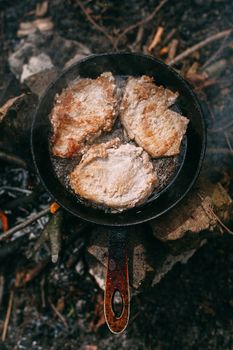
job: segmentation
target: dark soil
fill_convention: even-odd
[[[60,349],[75,350],[119,349],[188,350],[233,350],[233,272],[232,237],[226,233],[221,237],[214,237],[189,260],[186,265],[177,264],[169,274],[155,287],[145,291],[132,299],[130,322],[126,333],[116,336],[111,334],[103,322],[103,295],[88,272],[85,260],[85,246],[90,228],[64,212],[65,222],[70,224],[62,228],[62,248],[58,263],[54,265],[48,261],[48,248],[46,244],[30,259],[26,259],[47,220],[46,216],[22,232],[22,236],[11,242],[0,244],[0,287],[4,284],[3,300],[0,304],[0,333],[1,335],[11,290],[15,284],[12,310],[6,340],[0,343],[0,350],[56,350]],[[176,66],[182,72],[196,60],[201,66],[215,54],[214,61],[225,59],[228,65],[218,74],[215,84],[197,91],[202,101],[208,126],[208,149],[203,172],[215,182],[220,181],[233,197],[232,148],[233,142],[232,105],[233,97],[232,38],[228,37],[223,44],[218,41],[204,48]],[[119,49],[126,51],[135,50],[144,51],[159,24],[165,28],[164,38],[174,27],[177,31],[174,37],[179,40],[179,52],[212,34],[232,27],[233,9],[232,0],[204,0],[174,1],[170,0],[152,21],[146,24],[140,44],[135,44],[137,30],[129,32],[119,44]],[[20,169],[14,166],[0,163],[0,186],[12,186],[34,191],[30,194],[0,191],[0,207],[8,214],[10,227],[14,226],[17,217],[23,219],[33,212],[40,209],[51,200],[38,182],[30,164],[30,171]],[[111,43],[89,23],[81,11],[77,1],[50,0],[48,13],[55,25],[54,30],[64,38],[84,43],[93,52],[113,51]],[[15,48],[20,39],[16,35],[20,22],[34,19],[33,11],[38,0],[13,2],[0,0],[0,37],[1,41],[0,62],[0,101],[6,100],[8,86],[12,78],[8,64],[8,56]],[[126,27],[147,16],[158,5],[155,0],[103,1],[86,0],[82,3],[98,23],[106,27],[106,31],[115,37]],[[34,278],[25,284],[25,271],[30,272],[33,268],[41,266]],[[54,53],[54,62],[61,70],[63,63],[61,56],[62,48]],[[60,311],[62,318],[54,314],[53,305]],[[157,56],[160,48],[165,45],[161,45],[152,53]]]

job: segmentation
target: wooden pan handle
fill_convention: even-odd
[[[126,229],[116,228],[118,229],[112,229],[109,232],[109,249],[108,264],[105,289],[104,306],[105,317],[107,324],[111,332],[116,333],[120,333],[124,331],[128,323],[129,317],[129,291],[128,268],[128,262],[126,238]],[[118,302],[121,298],[121,311],[117,311],[116,298],[118,295]]]

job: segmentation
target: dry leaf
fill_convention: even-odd
[[[8,111],[15,103],[17,101],[21,99],[26,95],[24,94],[22,94],[16,97],[14,97],[8,100],[4,105],[0,107],[0,123],[3,120],[6,115]]]

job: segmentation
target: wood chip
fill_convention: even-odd
[[[164,31],[164,28],[160,26],[159,26],[151,42],[148,47],[148,52],[151,52],[158,44],[161,40],[161,37]]]
[[[53,29],[54,25],[50,17],[45,17],[47,18],[40,18],[30,22],[21,22],[20,25],[19,29],[17,32],[17,36],[19,37],[23,37],[28,35],[35,31],[37,29],[38,29],[43,32],[44,31],[48,31]]]
[[[50,206],[50,211],[52,214],[56,213],[56,212],[60,207],[60,205],[55,202],[53,202]]]
[[[25,94],[22,94],[16,97],[14,97],[8,100],[4,105],[0,107],[0,123],[3,120],[7,113],[10,108],[13,107],[14,104],[25,96]]]
[[[36,7],[35,15],[38,17],[42,17],[43,16],[47,13],[48,9],[48,1],[43,1],[45,2],[39,3],[37,4]]]
[[[164,47],[159,51],[159,55],[162,56],[168,53],[168,47]]]
[[[199,63],[195,61],[189,68],[187,71],[186,76],[188,77],[194,75],[192,74],[197,74],[197,71],[199,67]]]
[[[41,31],[48,31],[53,29],[54,25],[51,19],[52,18],[46,18],[42,19],[38,19],[34,21],[34,23],[36,27],[37,28]]]

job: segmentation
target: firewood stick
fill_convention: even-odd
[[[187,49],[183,52],[175,57],[174,59],[169,62],[169,65],[173,65],[181,61],[185,58],[192,54],[194,52],[202,48],[210,43],[225,37],[231,34],[233,30],[231,29],[230,29],[214,34],[200,42]]]

